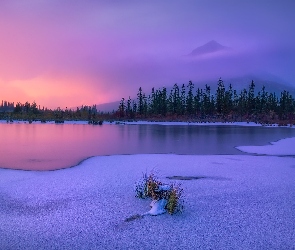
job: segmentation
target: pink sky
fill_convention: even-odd
[[[257,70],[273,74],[295,86],[295,35],[294,31],[295,21],[295,1],[274,1],[270,0],[246,1],[221,0],[187,1],[133,1],[55,0],[1,0],[0,7],[0,100],[28,102],[36,101],[39,105],[51,108],[96,104],[120,100],[124,96],[135,95],[140,85],[148,93],[152,87],[172,86],[175,82],[181,84],[192,80],[197,82],[206,79],[251,73]],[[233,48],[234,53],[224,58],[187,61],[182,56],[213,39],[226,46]]]

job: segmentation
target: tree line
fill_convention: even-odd
[[[4,101],[2,100],[0,107],[0,112],[8,112],[13,110],[14,108],[14,103],[12,102]]]
[[[66,109],[57,108],[52,110],[47,108],[41,107],[35,101],[31,103],[29,102],[22,103],[18,102],[16,105],[10,106],[10,111],[4,110],[0,113],[0,119],[4,119],[11,123],[14,120],[25,120],[29,122],[38,121],[45,122],[50,121],[54,121],[57,123],[62,123],[66,120],[79,120],[88,121],[93,124],[101,124],[103,120],[110,118],[110,113],[98,112],[96,105],[88,106],[82,106],[75,109],[70,109],[66,108]]]
[[[35,101],[32,103],[10,103],[6,101],[2,101],[0,108],[0,119],[9,121],[18,120],[26,120],[30,122],[38,120],[42,122],[51,121],[58,123],[68,120],[85,120],[92,124],[98,124],[105,120],[134,120],[143,119],[153,121],[180,121],[203,122],[226,122],[251,121],[263,124],[271,124],[276,123],[282,125],[291,124],[295,124],[295,101],[291,94],[285,90],[279,94],[268,92],[264,86],[260,90],[256,90],[254,81],[251,82],[248,87],[238,91],[234,89],[231,84],[226,87],[221,77],[217,83],[217,87],[216,91],[212,91],[210,86],[205,85],[205,88],[196,88],[192,81],[189,81],[187,85],[183,84],[179,87],[177,82],[169,92],[166,87],[159,89],[152,88],[150,94],[146,95],[141,87],[139,88],[136,99],[127,98],[129,99],[122,98],[117,111],[109,112],[104,112],[98,111],[96,105],[78,107],[75,109],[65,109],[57,108],[52,110],[47,108],[41,107]]]
[[[133,100],[129,97],[126,101],[123,97],[117,110],[117,116],[124,119],[135,119],[140,118],[158,120],[187,120],[204,122],[209,121],[213,122],[216,121],[252,121],[262,123],[283,123],[281,122],[295,123],[295,100],[289,92],[284,90],[278,96],[275,92],[269,93],[264,86],[256,92],[254,80],[249,84],[248,89],[244,88],[239,92],[233,88],[230,83],[227,88],[221,78],[217,81],[217,88],[215,92],[211,91],[211,87],[207,85],[202,89],[198,87],[196,91],[193,82],[189,81],[187,85],[184,84],[180,87],[175,83],[169,94],[166,87],[156,90],[152,88],[151,93],[146,95],[140,86],[137,95],[137,99]]]

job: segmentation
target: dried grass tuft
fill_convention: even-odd
[[[165,208],[170,215],[174,214],[178,212],[182,212],[184,208],[184,202],[182,198],[183,196],[183,189],[180,183],[167,184],[163,184],[153,172],[149,174],[144,173],[142,179],[138,181],[135,185],[135,196],[142,199],[149,198],[156,201],[163,199],[167,199],[167,204]],[[165,185],[165,189],[161,188]]]

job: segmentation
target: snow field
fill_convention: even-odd
[[[119,155],[94,157],[73,168],[54,171],[41,172],[0,169],[0,249],[197,249],[294,249],[295,219],[295,160],[291,157],[258,156],[238,155],[212,155],[208,156],[186,155]],[[150,200],[141,200],[134,197],[134,184],[144,172],[154,171],[164,183],[170,183],[169,176],[189,176],[206,178],[191,180],[174,180],[181,183],[184,190],[185,208],[184,213],[173,215],[148,216],[128,222],[123,221],[133,215],[146,213],[149,209]]]

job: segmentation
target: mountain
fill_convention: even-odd
[[[120,103],[120,101],[117,101],[108,103],[101,104],[97,104],[96,106],[98,111],[107,112],[117,111]]]
[[[253,75],[248,75],[244,76],[225,79],[223,79],[226,85],[231,83],[233,87],[239,91],[240,91],[244,88],[248,89],[249,86],[252,80],[254,81],[255,85],[255,90],[256,92],[261,91],[262,87],[265,86],[267,92],[270,93],[275,93],[279,97],[282,91],[286,90],[287,91],[293,96],[295,95],[295,87],[291,85],[286,83],[281,79],[277,77],[270,75],[257,75],[251,74]]]
[[[230,48],[222,45],[217,42],[214,40],[211,41],[203,45],[198,47],[191,52],[188,56],[194,56],[192,57],[207,55],[207,54],[211,54],[219,52],[226,51],[230,50]]]
[[[100,104],[96,104],[96,107],[99,112],[110,112],[117,111],[119,107],[121,101],[116,101],[107,103]],[[78,108],[82,108],[84,106],[78,105],[76,106],[71,107],[68,109],[75,110]]]

